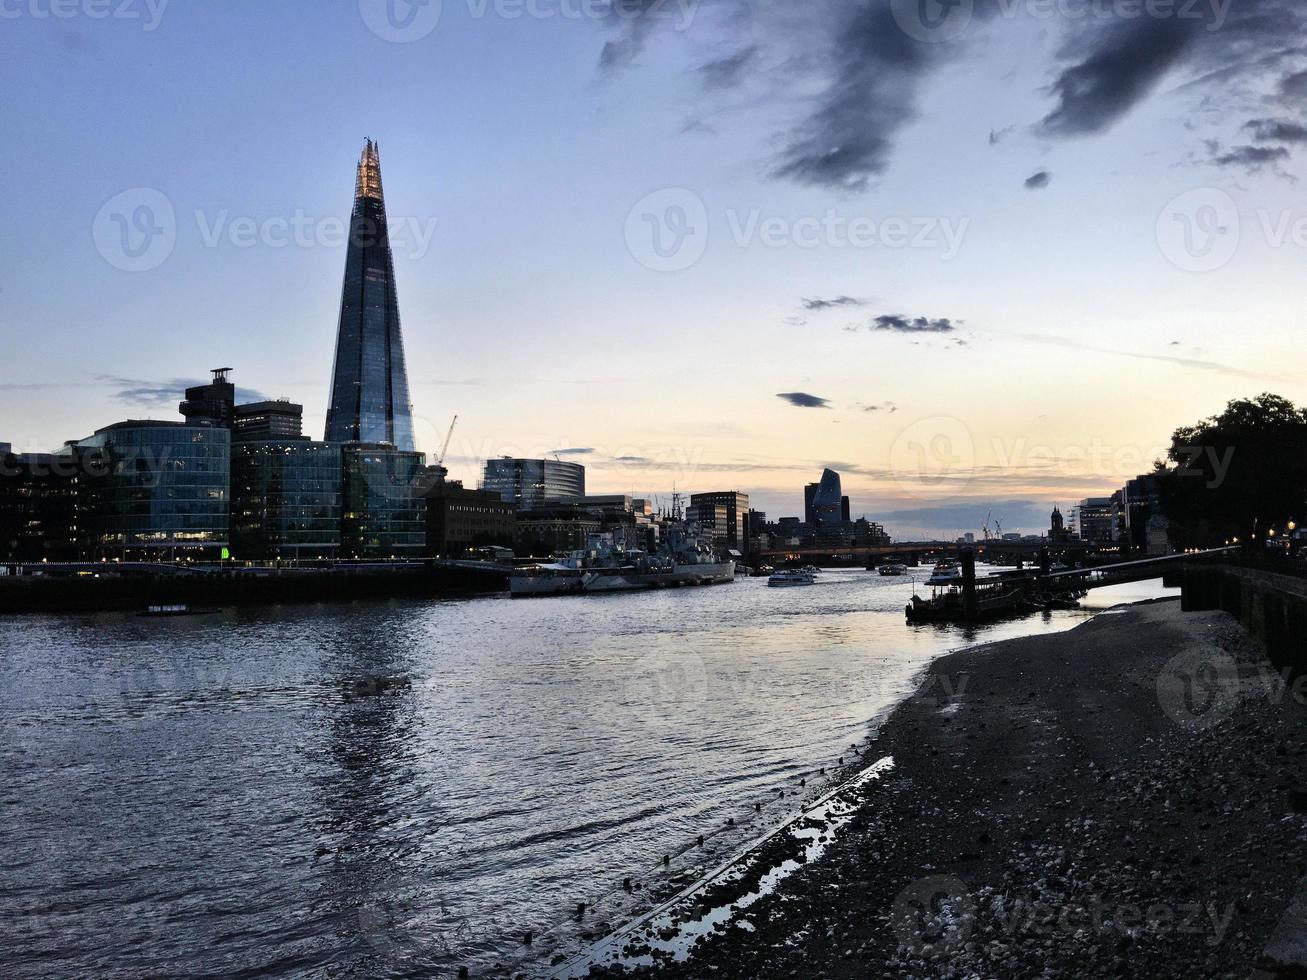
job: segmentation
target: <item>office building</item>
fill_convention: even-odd
[[[219,368],[212,371],[213,379],[210,383],[186,389],[185,400],[179,405],[179,412],[190,426],[214,426],[224,428],[231,428],[234,416],[235,398],[235,387],[230,380],[231,368]]]
[[[302,424],[303,406],[284,400],[258,402],[234,406],[232,442],[286,441],[302,439]]]
[[[232,497],[232,556],[244,561],[291,561],[336,558],[341,548],[343,474],[341,446],[301,439],[282,441],[243,441],[233,444],[231,465]]]
[[[431,556],[457,558],[474,549],[489,547],[513,548],[516,542],[516,507],[495,493],[464,488],[463,483],[438,481],[426,494],[426,512],[427,554]]]
[[[826,469],[812,494],[810,507],[811,513],[807,523],[815,530],[847,522],[845,501],[842,491],[840,474],[830,469]]]
[[[229,545],[230,432],[223,427],[172,422],[131,420],[112,425],[77,443],[75,452],[97,455],[104,465],[81,466],[79,502],[86,557],[133,559],[220,559]]]
[[[25,562],[74,560],[78,555],[78,500],[80,468],[78,455],[69,452],[54,454],[13,454],[9,443],[0,443],[0,561]]]
[[[687,522],[698,525],[705,534],[711,535],[714,546],[718,549],[727,549],[733,547],[730,543],[731,531],[730,512],[726,503],[712,500],[703,500],[689,505],[684,513]]]
[[[539,558],[584,549],[591,534],[599,533],[602,529],[601,519],[575,505],[560,505],[518,512],[515,549],[518,556]]]
[[[357,169],[355,198],[350,227],[325,442],[385,444],[410,453],[415,447],[397,292],[377,146],[368,140]]]
[[[505,458],[486,460],[481,489],[499,494],[502,499],[512,503],[521,511],[550,507],[558,503],[573,503],[585,496],[585,469],[583,465],[555,460]]]
[[[424,454],[402,451],[391,445],[351,443],[341,447],[343,476],[342,499],[341,556],[346,559],[397,560],[421,558],[426,550],[426,495],[435,479],[432,471],[426,466]]]
[[[1128,481],[1124,489],[1124,517],[1125,539],[1132,548],[1144,550],[1149,547],[1148,529],[1151,518],[1160,513],[1160,489],[1156,475],[1141,475],[1135,479]]]
[[[723,506],[726,510],[720,543],[725,548],[743,552],[747,542],[747,516],[749,512],[749,498],[747,494],[737,491],[725,491],[692,494],[690,506],[692,511],[701,505],[710,504]],[[708,525],[700,521],[706,530]],[[715,540],[719,534],[714,533]]]
[[[1118,510],[1111,497],[1085,498],[1076,508],[1076,524],[1080,540],[1097,545],[1107,545],[1117,543],[1117,532]]]

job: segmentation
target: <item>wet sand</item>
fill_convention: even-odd
[[[1224,613],[1182,613],[1176,600],[1101,615],[1071,632],[1002,642],[941,658],[932,665],[916,694],[897,708],[862,757],[862,766],[891,756],[892,770],[860,789],[856,811],[817,859],[696,943],[689,959],[637,970],[670,977],[1248,977],[1307,867],[1307,818],[1295,810],[1295,790],[1307,784],[1307,708],[1264,666],[1264,658]]]

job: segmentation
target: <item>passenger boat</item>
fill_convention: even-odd
[[[898,564],[888,564],[879,567],[878,571],[879,575],[887,577],[897,577],[907,575],[908,569],[906,565]]]
[[[816,584],[816,577],[812,572],[806,569],[783,569],[775,572],[769,579],[767,584],[771,587],[789,587],[810,586]]]

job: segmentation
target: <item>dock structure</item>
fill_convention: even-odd
[[[1007,573],[985,580],[978,579],[975,570],[975,551],[963,548],[961,559],[961,577],[956,583],[926,599],[915,595],[904,611],[909,622],[975,623],[1049,609],[1072,607],[1089,589],[1149,580],[1172,573],[1182,574],[1186,568],[1230,558],[1239,548],[1219,548],[1205,551],[1155,557],[1139,560],[1055,571],[1051,570],[1046,549],[1039,557],[1039,567]]]

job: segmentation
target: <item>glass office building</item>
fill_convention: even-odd
[[[335,558],[340,552],[342,508],[342,454],[340,446],[306,440],[240,442],[232,447],[232,556],[245,561],[285,561]]]
[[[220,558],[229,541],[230,432],[226,428],[159,421],[127,421],[102,429],[76,445],[78,451],[99,453],[103,465],[87,468],[81,479],[79,508],[88,557],[133,559]]]
[[[342,558],[381,560],[422,558],[426,552],[426,494],[435,480],[421,453],[401,451],[390,445],[348,444],[342,447],[343,499],[341,554]]]
[[[369,139],[358,166],[355,199],[348,244],[332,384],[325,438],[326,442],[388,444],[410,453],[415,447],[397,294],[377,148]]]
[[[485,464],[481,489],[499,494],[503,500],[514,503],[519,510],[539,509],[552,504],[585,496],[585,469],[583,465],[555,460],[539,460],[502,458],[489,460]]]

